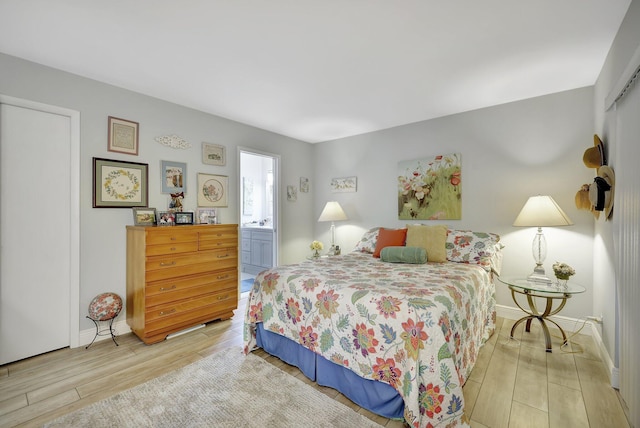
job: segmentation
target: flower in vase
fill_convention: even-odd
[[[556,262],[552,266],[555,276],[560,280],[568,280],[570,276],[574,275],[575,271],[572,267],[565,263]]]
[[[322,242],[315,240],[310,244],[310,249],[314,250],[315,251],[319,251],[323,249],[323,245]]]

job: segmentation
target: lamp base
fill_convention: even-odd
[[[534,268],[533,274],[532,272],[527,278],[527,280],[532,282],[546,284],[551,284],[552,280],[546,276],[546,274],[543,266],[539,264]]]

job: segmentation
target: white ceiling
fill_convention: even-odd
[[[330,140],[594,84],[631,0],[395,0],[0,0],[0,52],[46,65],[309,142]]]

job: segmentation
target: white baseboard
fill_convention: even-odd
[[[581,334],[590,335],[599,351],[600,356],[608,371],[610,378],[611,386],[619,390],[619,369],[614,364],[604,344],[598,325],[588,320],[587,321],[568,317],[556,316],[549,317],[561,326],[563,330],[568,333],[577,331],[584,323],[584,327],[580,332]],[[518,308],[501,305],[496,305],[496,311],[498,316],[506,319],[517,320],[524,316],[523,311]]]
[[[78,347],[85,346],[89,345],[96,334],[96,327],[90,327],[92,328],[80,331],[80,334]],[[132,332],[131,330],[126,321],[126,320],[114,321],[113,328],[117,336],[125,334]],[[101,335],[95,338],[95,342],[106,340],[111,340],[111,335]]]

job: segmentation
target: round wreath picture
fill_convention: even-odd
[[[134,198],[140,192],[140,183],[137,177],[132,173],[119,168],[110,172],[104,180],[104,189],[106,193],[114,199],[126,201]]]
[[[223,198],[224,194],[224,190],[223,186],[221,182],[215,179],[208,179],[203,185],[202,191],[204,196],[208,201],[213,202],[218,202]]]

